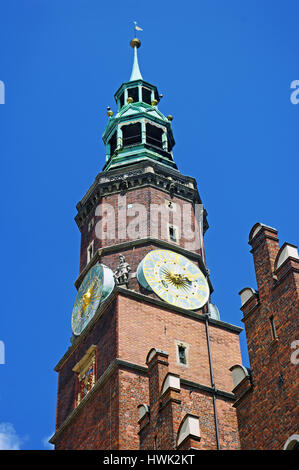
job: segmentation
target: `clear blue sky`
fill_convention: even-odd
[[[131,1],[102,2],[97,0],[0,0],[0,79],[5,83],[6,103],[0,107],[1,197],[2,207],[1,252],[1,303],[0,336],[6,347],[6,365],[0,365],[0,424],[0,440],[8,446],[24,449],[44,449],[44,442],[54,431],[56,404],[57,375],[53,368],[69,345],[71,333],[71,313],[76,292],[73,282],[78,276],[80,236],[74,220],[76,203],[80,200],[104,164],[104,148],[101,139],[107,120],[106,105],[115,109],[113,95],[122,82],[129,79],[132,63],[132,49],[128,46],[133,32],[132,22],[136,20],[143,29],[139,61],[144,79],[157,85],[164,97],[160,105],[161,112],[174,115],[173,128],[176,143],[174,155],[180,171],[197,179],[210,226],[206,236],[207,261],[214,287],[213,301],[219,306],[222,320],[242,326],[238,291],[247,285],[255,287],[255,278],[248,240],[249,229],[258,221],[278,228],[281,242],[298,243],[298,137],[299,107],[290,103],[290,83],[299,78],[298,55],[298,28],[299,6],[297,0],[255,0]],[[244,362],[248,366],[244,332],[241,339]]]

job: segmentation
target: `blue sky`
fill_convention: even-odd
[[[52,369],[68,347],[71,334],[71,313],[76,292],[74,282],[78,275],[80,236],[74,220],[76,203],[80,200],[104,164],[104,148],[101,139],[107,120],[106,105],[115,109],[113,95],[122,82],[129,79],[132,63],[132,51],[129,45],[135,19],[142,28],[139,61],[144,79],[156,85],[164,97],[159,107],[164,114],[172,114],[175,140],[174,156],[180,171],[197,179],[201,196],[208,213],[209,229],[206,235],[207,261],[215,291],[212,300],[218,305],[222,320],[242,326],[238,292],[245,286],[256,287],[248,234],[254,223],[261,222],[278,228],[280,241],[297,244],[299,223],[297,214],[298,192],[298,139],[299,105],[290,104],[290,83],[299,78],[298,61],[298,28],[299,6],[298,1],[243,0],[150,1],[102,2],[96,0],[0,0],[0,78],[5,84],[5,105],[0,105],[0,133],[2,222],[1,237],[2,247],[0,340],[5,344],[5,364],[0,366],[0,448],[44,449],[46,440],[54,431],[56,404],[57,375]],[[248,365],[244,332],[241,341],[244,364]]]

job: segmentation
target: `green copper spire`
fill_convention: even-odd
[[[107,110],[108,122],[103,135],[103,140],[106,147],[106,161],[103,171],[108,171],[115,168],[126,167],[141,161],[153,160],[166,166],[176,169],[176,164],[173,158],[172,150],[175,143],[171,126],[172,116],[164,116],[157,107],[162,96],[158,92],[157,87],[143,80],[138,63],[137,50],[142,43],[136,37],[129,43],[134,50],[134,62],[130,80],[122,84],[114,95],[117,106],[117,111],[115,115],[109,106]]]
[[[137,49],[140,47],[141,43],[138,38],[134,38],[131,42],[130,44],[131,46],[134,50],[134,59],[132,71],[130,79],[130,81],[138,80],[142,80],[143,79],[141,74],[139,66],[138,61]]]

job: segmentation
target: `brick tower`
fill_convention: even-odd
[[[172,116],[165,117],[157,107],[161,98],[155,86],[143,80],[138,64],[137,51],[141,42],[136,38],[130,42],[135,54],[131,78],[121,86],[115,94],[117,113],[108,108],[108,121],[103,137],[106,150],[106,164],[77,207],[76,221],[81,233],[80,273],[75,284],[78,290],[72,316],[73,335],[70,346],[55,368],[58,373],[58,386],[56,430],[51,440],[56,449],[222,449],[239,449],[239,441],[236,409],[232,406],[235,398],[231,392],[233,384],[230,368],[241,361],[239,342],[240,328],[220,320],[218,308],[209,301],[213,290],[206,265],[203,237],[208,224],[194,178],[182,174],[178,171],[172,152],[174,141],[171,125]]]
[[[233,391],[237,399],[234,405],[238,414],[240,440],[242,449],[299,449],[298,420],[299,416],[297,399],[298,389],[298,360],[299,340],[298,334],[299,306],[299,261],[297,247],[285,242],[280,249],[277,237],[277,230],[257,222],[252,229],[249,236],[249,243],[252,248],[258,290],[247,287],[241,290],[240,294],[251,369],[247,370],[244,366],[237,364],[232,367],[232,371],[235,387]]]

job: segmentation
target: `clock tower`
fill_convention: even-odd
[[[58,373],[58,387],[56,429],[51,441],[57,449],[137,450],[142,449],[170,450],[205,449],[238,449],[240,445],[231,374],[230,367],[241,362],[239,339],[240,328],[221,320],[218,309],[209,299],[213,290],[206,264],[204,235],[208,227],[207,218],[194,178],[181,174],[173,158],[174,138],[171,125],[172,115],[164,116],[158,107],[162,97],[155,86],[144,80],[139,69],[137,52],[141,42],[135,37],[131,42],[134,58],[131,77],[115,93],[116,113],[107,107],[108,122],[103,137],[106,153],[106,160],[103,169],[77,206],[76,221],[81,234],[80,270],[75,285],[78,290],[72,313],[72,337],[70,346],[55,368]]]

